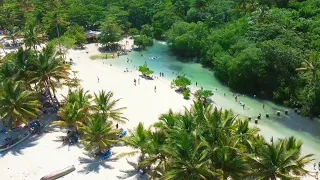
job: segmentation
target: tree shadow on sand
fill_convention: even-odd
[[[60,149],[67,146],[70,148],[71,146],[75,146],[79,148],[83,148],[83,145],[79,143],[71,144],[66,141],[65,140],[67,136],[58,136],[57,139],[56,139],[52,141],[60,143],[62,144],[58,147],[56,148],[59,149]]]
[[[27,149],[28,148],[32,147],[38,144],[37,139],[38,141],[41,137],[42,136],[35,135],[31,135],[19,144],[5,151],[1,152],[0,153],[0,157],[4,157],[6,155],[10,152],[12,154],[16,156],[21,155],[23,155],[23,150]]]
[[[140,77],[146,80],[155,80],[150,76],[139,75],[139,77]]]
[[[88,156],[86,157],[79,157],[80,164],[85,166],[81,170],[77,171],[80,173],[87,174],[92,172],[99,173],[99,172],[101,168],[109,169],[113,169],[115,168],[107,163],[118,161],[118,158],[110,158],[106,160],[103,160],[99,158],[91,158]]]
[[[148,180],[149,178],[147,174],[141,174],[138,169],[138,164],[130,161],[127,159],[126,159],[128,164],[134,169],[130,170],[121,170],[119,171],[125,174],[122,176],[117,176],[118,179],[126,179],[130,178],[131,179],[133,178],[139,180]]]

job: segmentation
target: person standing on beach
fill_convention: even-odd
[[[99,77],[97,77],[97,80],[99,84]]]
[[[134,79],[134,84],[136,87],[136,79]]]
[[[156,92],[156,85],[154,88],[154,92]]]

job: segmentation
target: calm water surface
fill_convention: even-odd
[[[171,80],[176,77],[176,72],[182,75],[184,74],[192,81],[192,85],[195,87],[197,81],[199,89],[201,85],[206,89],[213,90],[214,94],[212,98],[213,102],[226,109],[231,109],[237,114],[250,117],[254,120],[260,112],[262,116],[262,119],[257,126],[261,128],[261,133],[268,139],[272,137],[276,138],[280,138],[292,136],[303,140],[304,144],[303,153],[313,153],[318,161],[320,160],[320,123],[319,119],[310,120],[309,118],[302,117],[294,113],[293,109],[287,108],[268,101],[259,99],[259,97],[254,98],[242,95],[238,96],[238,100],[245,104],[245,111],[239,103],[240,102],[235,102],[231,89],[219,82],[214,76],[214,72],[204,68],[199,63],[183,63],[178,61],[177,57],[171,54],[166,44],[164,43],[155,43],[153,46],[142,52],[132,52],[127,56],[122,56],[116,60],[106,60],[109,62],[124,69],[126,68],[133,69],[133,67],[142,65],[146,62],[150,68],[155,71],[155,75],[159,76],[159,72],[163,72],[165,77],[169,80]],[[281,111],[281,115],[279,118],[276,114],[277,111]],[[289,111],[289,116],[284,114],[285,109]],[[265,118],[266,113],[270,114],[270,118]],[[127,64],[127,58],[133,61]],[[263,109],[263,104],[265,104],[265,109]]]

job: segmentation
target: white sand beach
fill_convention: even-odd
[[[114,154],[111,159],[99,162],[89,158],[85,155],[85,151],[77,146],[62,146],[62,142],[58,141],[59,137],[66,134],[59,129],[52,126],[48,126],[42,136],[33,136],[4,154],[0,154],[0,159],[1,179],[8,180],[33,180],[38,179],[54,171],[59,170],[72,165],[76,167],[75,171],[60,179],[69,180],[85,180],[90,179],[99,180],[106,179],[110,180],[117,179],[147,179],[136,172],[127,160],[137,164],[137,157],[127,157],[115,159],[118,153],[131,151],[130,147],[119,146],[113,147],[111,150]],[[184,100],[182,96],[170,88],[170,83],[166,80],[162,79],[146,80],[139,77],[139,72],[131,68],[128,72],[105,63],[99,60],[90,60],[89,56],[100,54],[95,44],[88,44],[86,50],[70,50],[66,59],[72,58],[74,63],[71,70],[78,71],[77,76],[82,80],[81,84],[84,89],[88,90],[92,93],[102,90],[111,91],[115,92],[115,98],[123,98],[118,105],[127,107],[123,114],[130,120],[125,124],[118,125],[120,128],[131,129],[137,126],[139,122],[143,122],[145,126],[149,126],[158,120],[159,115],[166,112],[171,108],[175,111],[179,111],[183,110],[183,106],[189,107],[193,100]],[[68,88],[58,91],[60,101],[62,98],[61,94],[66,95]],[[130,49],[132,45],[133,41],[128,39],[129,43],[126,47]],[[140,78],[140,82],[135,87],[133,81]],[[42,118],[56,118],[54,115]],[[126,39],[120,42],[126,45]],[[314,179],[309,176],[304,179]],[[156,92],[153,90],[156,85]]]
[[[126,147],[113,147],[112,151],[114,154],[112,158],[106,161],[101,162],[97,162],[87,157],[83,149],[76,146],[62,146],[62,142],[58,142],[59,136],[66,135],[58,128],[49,126],[41,137],[32,137],[28,139],[4,154],[0,154],[0,159],[1,179],[10,180],[31,180],[38,179],[52,172],[74,164],[76,168],[74,172],[62,178],[66,180],[86,180],[91,178],[96,180],[109,179],[143,179],[147,177],[141,177],[127,161],[128,160],[136,163],[137,157],[126,157],[116,160],[112,159],[118,154],[122,152],[131,152],[130,148]],[[176,111],[182,110],[184,106],[189,106],[191,100],[187,101],[182,98],[182,95],[178,94],[170,87],[168,82],[160,79],[148,80],[139,77],[139,73],[136,71],[124,73],[122,69],[106,64],[98,60],[94,61],[89,59],[89,56],[99,54],[99,52],[94,44],[88,44],[86,50],[70,50],[66,59],[72,58],[74,62],[72,70],[78,71],[77,77],[82,79],[81,85],[85,90],[89,90],[92,93],[102,90],[111,91],[115,92],[115,98],[123,98],[118,105],[127,107],[123,114],[130,120],[125,124],[118,126],[127,129],[131,129],[137,126],[139,122],[143,122],[146,127],[157,121],[159,115],[166,112],[171,108]],[[62,98],[61,94],[66,95],[68,89],[65,88],[58,92],[60,101]],[[135,86],[133,82],[134,78],[140,79],[140,83]],[[127,46],[127,48],[131,47],[132,39]],[[156,85],[157,91],[153,92]],[[53,115],[48,118],[55,118]],[[98,84],[97,78],[100,79]]]

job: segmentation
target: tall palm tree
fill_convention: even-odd
[[[79,108],[77,103],[69,103],[60,108],[60,109],[58,113],[60,118],[62,118],[58,121],[56,121],[52,124],[63,127],[67,127],[73,130],[77,133],[78,133],[79,128],[83,126],[84,122],[84,120],[88,118],[85,113],[83,108]]]
[[[156,122],[153,126],[158,129],[161,130],[163,130],[166,134],[170,133],[170,130],[174,128],[177,122],[177,119],[180,115],[176,113],[173,112],[171,108],[167,113],[160,115],[159,120],[159,122]]]
[[[122,99],[117,99],[113,100],[114,93],[110,91],[106,93],[104,90],[98,92],[98,94],[94,93],[95,99],[94,97],[95,107],[96,111],[104,117],[107,118],[109,118],[115,121],[124,123],[127,118],[124,117],[123,114],[122,110],[126,109],[126,107],[123,107],[117,108],[117,103]]]
[[[21,31],[19,27],[13,25],[9,25],[7,29],[8,33],[8,36],[12,41],[14,45],[17,38],[20,34]]]
[[[63,84],[63,80],[64,81],[69,79],[69,74],[70,66],[66,64],[64,64],[62,60],[56,58],[54,47],[50,45],[43,49],[43,51],[38,56],[37,60],[34,61],[35,68],[36,70],[31,72],[32,80],[31,78],[31,83],[35,84],[38,90],[43,89],[43,88],[51,90],[50,94],[52,98],[52,96],[51,91],[55,97],[56,88],[60,88]]]
[[[0,47],[3,51],[5,55],[6,53],[6,52],[4,48],[5,47],[4,44],[0,43]]]
[[[284,140],[279,140],[278,142],[274,142],[268,143],[260,147],[256,154],[249,155],[249,163],[252,163],[252,167],[255,167],[256,171],[256,178],[276,180],[277,178],[281,179],[300,179],[299,176],[304,176],[310,173],[304,169],[304,166],[312,161],[311,157],[314,155],[310,154],[301,157],[299,156],[301,149],[299,148],[288,148],[288,143]]]
[[[141,162],[140,161],[137,167],[150,169],[150,173],[149,171],[150,176],[154,179],[156,179],[160,178],[163,174],[165,170],[166,162],[166,158],[163,150],[167,144],[166,143],[167,135],[166,137],[166,132],[163,130],[158,130],[153,132],[149,131],[148,132],[148,138],[149,140],[147,144],[147,150],[146,152],[149,156]],[[153,166],[152,167],[152,168],[149,167]]]
[[[14,65],[11,63],[6,62],[6,63],[3,64],[0,68],[0,78],[2,81],[13,80],[14,80],[14,78],[16,74],[16,72],[14,68]]]
[[[91,104],[90,105],[91,96],[88,91],[84,91],[82,88],[75,91],[69,91],[67,98],[66,96],[62,103],[63,105],[61,109],[60,107],[59,114],[61,120],[54,122],[54,124],[59,126],[73,128],[77,133],[78,129],[84,125],[82,124],[86,124],[90,116]]]
[[[91,100],[92,96],[89,93],[89,91],[86,91],[82,88],[80,88],[74,91],[69,90],[68,96],[64,98],[63,103],[64,104],[75,104],[80,108],[84,109],[85,111],[86,116],[88,116],[90,115],[90,111],[93,109],[91,105]]]
[[[37,96],[33,93],[29,91],[24,88],[22,83],[20,82],[14,82],[10,80],[8,81],[2,82],[0,86],[0,113],[3,119],[8,120],[9,122],[9,127],[11,128],[12,127],[12,123],[14,122],[16,127],[22,122],[24,123],[28,123],[29,119],[32,118],[36,118],[38,113],[39,113],[40,103],[37,99]]]
[[[30,86],[30,78],[31,80],[30,72],[34,71],[34,65],[33,61],[35,60],[35,56],[34,55],[31,51],[27,50],[25,50],[21,47],[22,48],[19,48],[16,54],[15,53],[11,62],[11,65],[13,65],[14,70],[16,73],[17,74],[13,77],[14,79],[19,81],[19,80],[23,81],[26,85],[26,87]]]
[[[246,123],[242,123],[237,120],[235,115],[230,111],[227,110],[223,111],[216,108],[213,109],[211,104],[206,108],[201,108],[203,103],[195,102],[193,106],[192,111],[197,114],[201,119],[196,121],[199,123],[198,129],[200,136],[201,141],[199,144],[198,148],[201,154],[203,154],[202,158],[206,159],[210,159],[210,166],[219,174],[218,177],[222,179],[229,179],[227,178],[237,179],[245,177],[248,173],[250,168],[247,164],[244,155],[246,151],[246,147],[242,143],[242,139],[255,135],[255,131],[250,134],[250,129],[247,129]],[[204,111],[203,113],[199,113],[198,111]],[[243,135],[240,133],[245,133]],[[239,127],[239,125],[243,125]]]
[[[208,165],[207,159],[203,159],[197,149],[198,143],[199,143],[195,134],[186,132],[177,131],[171,134],[170,142],[163,150],[164,153],[167,160],[165,171],[163,175],[162,179],[185,179],[190,180],[211,179],[216,179],[219,173],[212,171]]]
[[[130,137],[125,137],[120,140],[122,141],[127,145],[134,148],[135,149],[139,149],[131,152],[125,153],[120,154],[119,157],[122,157],[128,155],[134,155],[140,152],[141,154],[141,161],[143,161],[146,153],[147,151],[147,144],[149,140],[148,136],[149,132],[149,130],[145,129],[142,123],[140,122],[136,129],[132,130],[129,131],[131,135]]]
[[[247,163],[245,157],[245,153],[242,151],[240,141],[236,136],[232,138],[224,136],[225,137],[220,137],[219,141],[215,144],[209,143],[205,141],[201,142],[199,147],[204,148],[202,152],[203,156],[201,157],[205,159],[210,159],[210,167],[218,172],[221,179],[240,179],[248,176],[250,171],[250,167]]]
[[[36,49],[36,45],[40,45],[44,38],[41,34],[41,32],[40,27],[33,22],[27,25],[26,26],[24,33],[24,42],[26,47],[30,50],[32,47],[35,51]]]
[[[320,68],[320,54],[316,52],[312,52],[309,60],[304,60],[303,64],[301,64],[305,67],[297,68],[296,67],[296,71],[301,72],[307,72],[311,73],[311,78],[312,76],[311,83],[313,86],[316,82],[318,78],[318,72]]]
[[[105,121],[104,117],[98,114],[96,114],[90,118],[88,122],[85,126],[81,127],[81,131],[83,132],[83,136],[82,140],[84,144],[87,151],[94,151],[98,153],[99,154],[106,150],[110,149],[112,145],[116,144],[119,141],[115,140],[119,131],[119,130],[114,129],[110,121]]]

